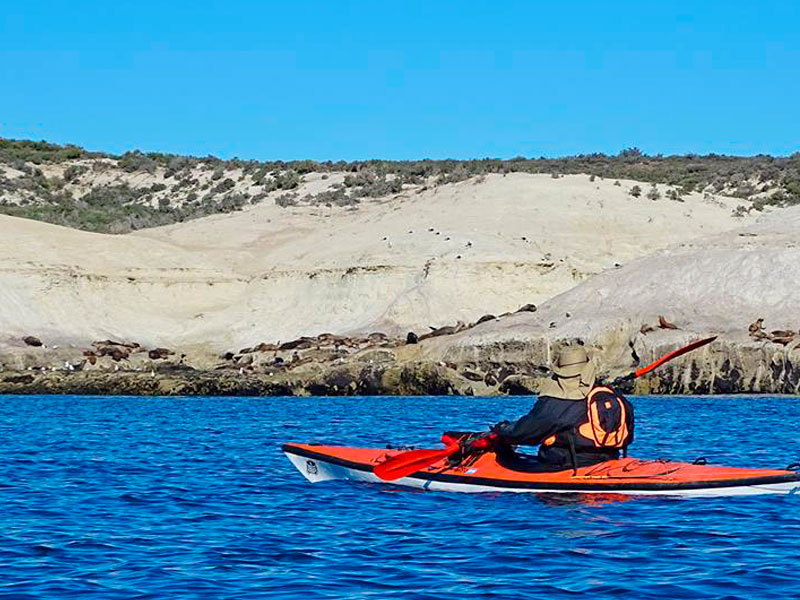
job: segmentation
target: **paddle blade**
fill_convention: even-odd
[[[455,445],[442,449],[425,449],[411,450],[398,455],[391,458],[382,463],[375,466],[373,472],[380,478],[386,481],[393,481],[412,474],[428,467],[448,457],[459,450],[459,446]]]
[[[633,377],[638,377],[652,371],[661,365],[671,360],[712,342],[717,339],[717,336],[713,336],[705,339],[697,340],[685,346],[675,350],[661,357],[655,361],[647,365],[636,370]]]

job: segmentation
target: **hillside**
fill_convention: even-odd
[[[358,209],[301,205],[284,208],[273,203],[251,204],[241,211],[123,235],[90,233],[9,217],[0,217],[0,336],[38,335],[52,343],[82,343],[108,337],[165,345],[199,345],[216,350],[263,341],[274,342],[325,332],[348,333],[427,331],[428,327],[473,322],[485,313],[502,314],[529,303],[539,304],[591,276],[668,246],[739,227],[756,217],[732,215],[737,199],[691,192],[678,201],[668,199],[663,185],[657,201],[628,194],[636,182],[603,180],[581,175],[559,177],[516,173],[469,179],[363,203]],[[320,175],[308,174],[306,187],[328,182]]]
[[[630,149],[613,157],[596,155],[556,159],[328,163],[232,161],[133,152],[117,156],[35,142],[0,140],[0,277],[0,372],[0,389],[13,392],[274,394],[409,393],[529,393],[558,345],[577,340],[592,347],[607,374],[618,374],[698,335],[721,334],[716,344],[637,384],[639,391],[677,392],[750,391],[797,392],[800,387],[796,293],[800,206],[800,157],[648,157]],[[751,337],[747,326],[761,316],[766,329]],[[405,344],[409,331],[420,336],[420,344]],[[659,315],[675,327],[658,324]]]
[[[212,156],[194,157],[132,151],[118,156],[88,151],[78,147],[0,138],[0,214],[30,218],[90,231],[120,233],[191,220],[213,214],[234,212],[256,204],[296,205],[357,208],[363,204],[405,192],[410,193],[495,174],[525,173],[550,175],[583,174],[605,179],[638,181],[642,197],[655,194],[649,184],[663,185],[659,193],[677,201],[690,192],[739,198],[734,208],[739,214],[800,203],[800,154],[784,157],[759,156],[743,157],[713,155],[648,156],[632,148],[613,156],[596,154],[550,159],[517,158],[513,159],[385,161],[381,160],[346,162],[222,160]]]

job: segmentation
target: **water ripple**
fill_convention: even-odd
[[[799,497],[679,499],[649,498],[623,502],[575,495],[457,494],[430,493],[393,487],[332,482],[311,487],[278,451],[285,441],[316,441],[354,445],[433,444],[443,429],[476,428],[526,411],[529,398],[84,398],[0,396],[0,598],[203,598],[270,599],[406,598],[439,600],[520,597],[575,598],[800,598],[798,539],[800,535]],[[636,456],[691,460],[704,454],[717,463],[779,467],[800,458],[796,428],[800,405],[795,398],[649,398],[635,398],[638,418]],[[766,435],[754,436],[742,423],[752,427],[755,418]]]

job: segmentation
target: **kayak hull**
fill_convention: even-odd
[[[308,481],[313,483],[332,480],[378,483],[435,491],[478,493],[491,492],[608,494],[638,496],[740,496],[800,493],[800,474],[789,470],[736,468],[661,461],[643,461],[631,458],[614,460],[579,469],[576,476],[572,470],[553,472],[526,472],[512,471],[499,465],[493,453],[486,453],[470,466],[450,466],[445,462],[391,482],[383,481],[373,473],[374,466],[399,452],[395,450],[287,444],[282,449],[292,463]]]

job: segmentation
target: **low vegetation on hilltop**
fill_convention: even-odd
[[[381,161],[262,161],[183,156],[132,151],[119,156],[50,143],[0,138],[0,213],[30,218],[91,231],[118,233],[177,222],[212,214],[237,210],[248,204],[269,201],[287,207],[301,203],[352,208],[364,199],[385,197],[409,189],[443,185],[489,174],[523,173],[566,174],[587,174],[592,178],[625,179],[670,185],[666,197],[675,200],[692,191],[741,197],[740,214],[770,206],[800,205],[800,152],[788,157],[757,156],[741,157],[718,155],[649,156],[634,148],[615,155],[593,154],[551,159],[519,157],[512,159]],[[338,179],[312,193],[298,194],[304,179],[313,173],[325,180],[338,173]],[[649,200],[659,200],[660,194],[655,186],[644,195]],[[639,185],[629,191],[635,198],[643,195]]]

